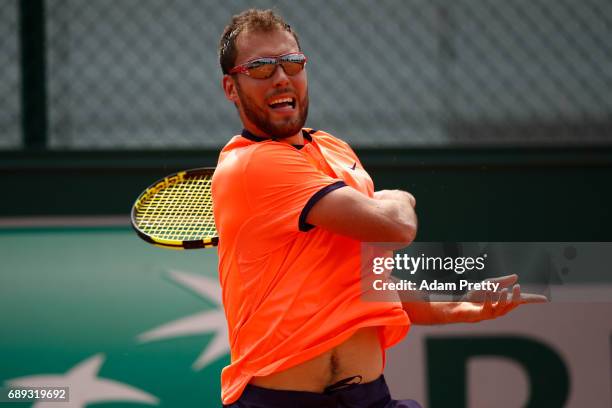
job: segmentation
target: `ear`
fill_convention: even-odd
[[[231,101],[235,104],[237,103],[239,99],[236,87],[235,80],[232,76],[228,75],[224,75],[222,79],[222,85],[226,98]]]

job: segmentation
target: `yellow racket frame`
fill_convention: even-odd
[[[198,168],[179,172],[169,175],[154,183],[141,194],[132,206],[131,217],[131,223],[140,238],[149,243],[166,248],[179,249],[185,249],[208,248],[217,246],[219,241],[216,227],[214,222],[211,185],[214,168]]]

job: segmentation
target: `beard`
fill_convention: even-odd
[[[263,108],[259,106],[255,101],[243,92],[239,84],[236,83],[237,92],[243,109],[244,114],[256,127],[264,132],[266,136],[275,139],[282,139],[296,135],[303,127],[307,118],[309,101],[307,90],[302,100],[297,101],[298,109],[297,115],[274,121],[270,118],[270,113],[267,107]],[[287,90],[281,90],[277,93],[287,92]]]

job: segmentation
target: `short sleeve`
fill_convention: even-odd
[[[258,232],[275,235],[303,231],[313,228],[305,222],[306,218],[310,210],[318,200],[330,192],[346,185],[342,180],[331,177],[318,169],[312,164],[294,147],[280,143],[266,143],[256,147],[245,167],[244,179],[247,204],[252,212],[252,222],[259,225],[249,225]]]

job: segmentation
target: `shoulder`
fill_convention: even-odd
[[[315,140],[320,143],[324,143],[328,145],[332,145],[340,148],[352,151],[351,146],[341,138],[333,135],[325,131],[316,129],[309,129],[305,129],[310,136]]]
[[[307,130],[310,135],[315,142],[320,146],[337,154],[342,156],[349,157],[353,160],[360,161],[356,153],[349,144],[340,138],[334,136],[327,132],[319,130]]]

